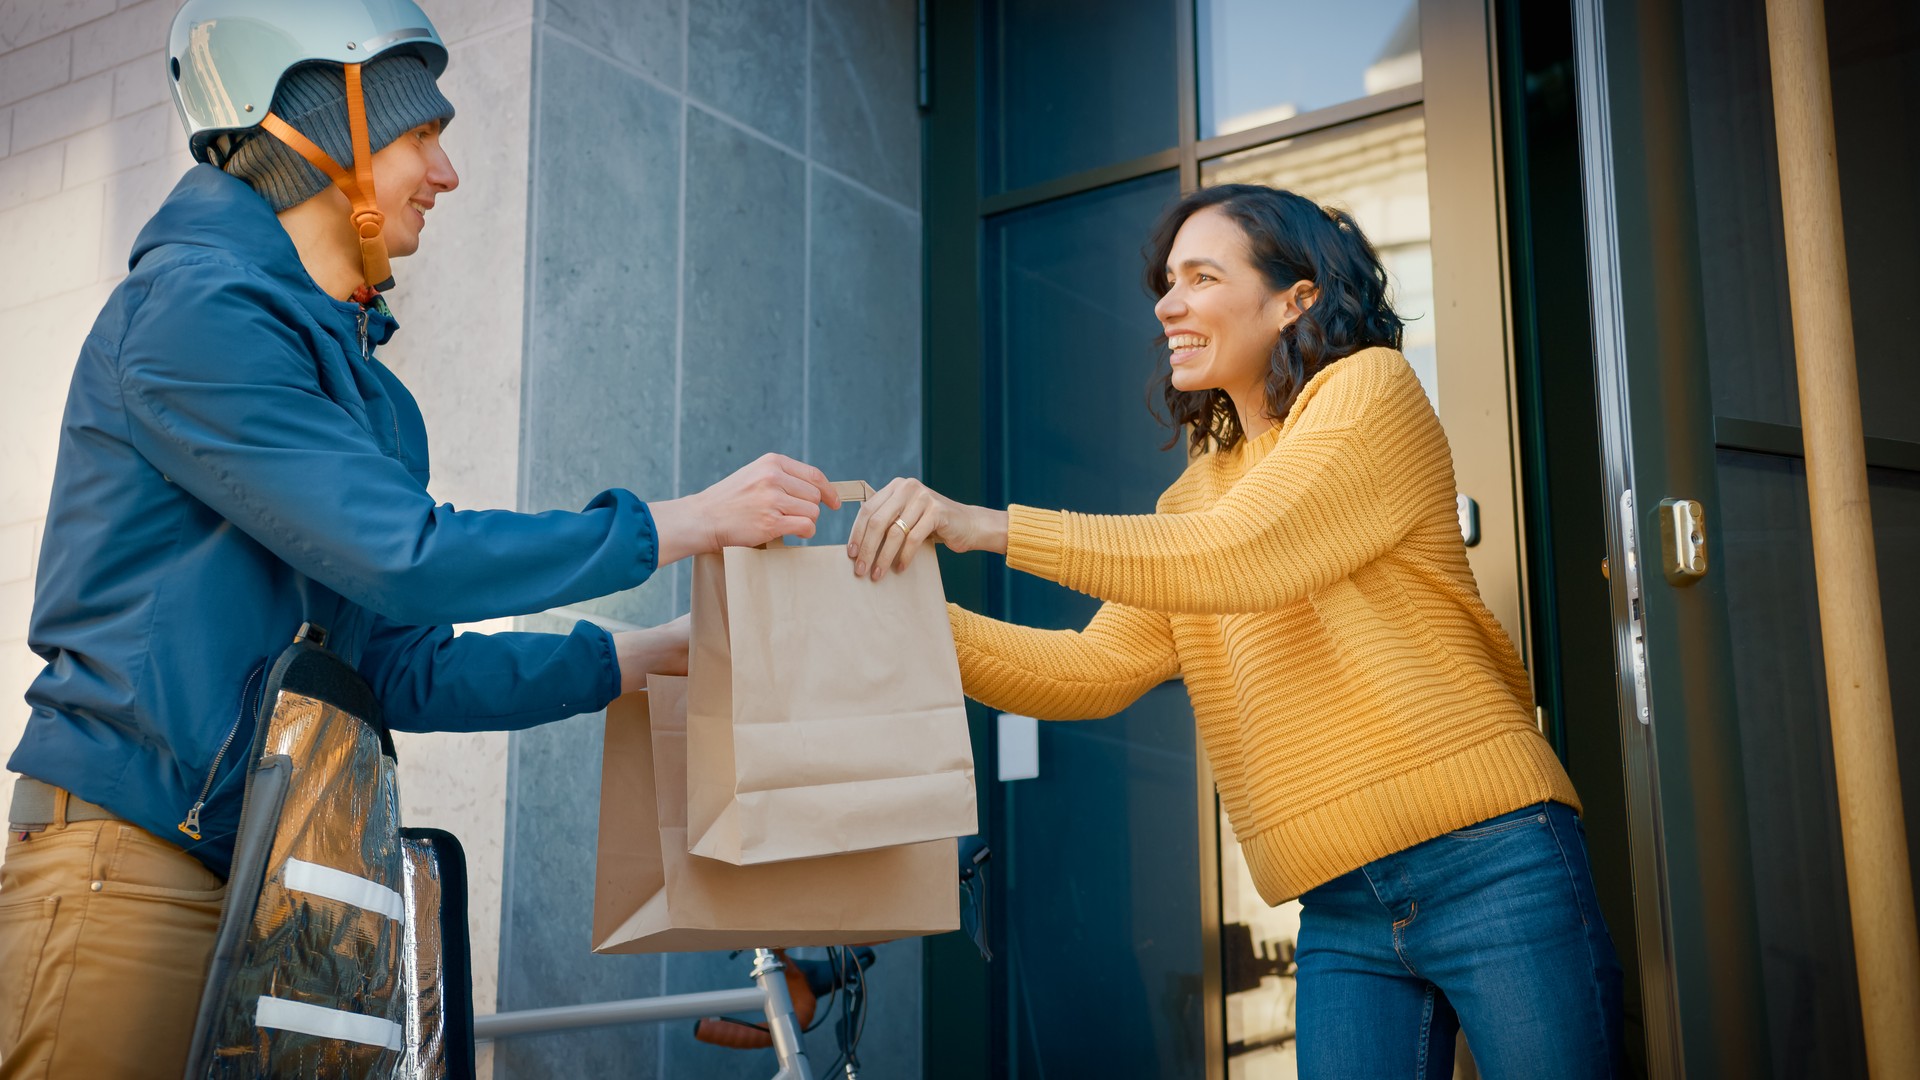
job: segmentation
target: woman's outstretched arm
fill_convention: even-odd
[[[1104,605],[1083,631],[1034,629],[1002,622],[950,605],[949,609],[965,693],[993,709],[1052,720],[1094,719],[1112,715],[1180,672],[1167,616],[1111,603]]]
[[[1445,437],[1417,379],[1397,353],[1374,349],[1342,360],[1296,407],[1301,414],[1276,447],[1239,479],[1220,501],[1201,512],[1106,516],[1012,506],[1006,513],[954,503],[910,481],[898,481],[861,512],[851,552],[856,569],[882,573],[928,537],[961,549],[1005,550],[1010,566],[1106,600],[1161,613],[1230,614],[1277,609],[1319,591],[1384,555],[1404,538],[1421,515],[1452,505],[1452,464]]]

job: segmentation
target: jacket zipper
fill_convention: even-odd
[[[360,311],[357,319],[360,353],[363,367],[368,365],[371,355],[369,336],[369,309],[363,306]],[[389,408],[394,444],[394,453],[397,455],[401,453],[397,411],[389,401]]]
[[[200,828],[200,814],[213,787],[219,766],[233,743],[244,718],[252,687],[264,667],[264,662],[251,671],[243,688],[235,720],[210,765],[205,782],[198,798],[188,811],[185,819],[177,826],[180,831],[196,841],[202,839]]]

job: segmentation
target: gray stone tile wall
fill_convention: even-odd
[[[808,458],[837,478],[885,479],[920,470],[921,365],[919,167],[914,0],[549,0],[535,17],[523,419],[521,509],[576,508],[602,488],[622,485],[651,500],[692,492],[770,449]],[[743,985],[747,963],[718,954],[604,957],[589,952],[602,718],[596,714],[512,735],[499,996],[502,1011]],[[725,1052],[693,1042],[690,1023],[597,1029],[499,1044],[496,1077],[743,1077],[771,1075],[770,1053]],[[882,947],[861,1055],[873,1075],[908,1077],[920,1074],[920,946],[913,940]],[[526,628],[563,630],[584,614],[616,626],[654,624],[686,609],[685,575],[672,568],[638,590],[523,621]],[[816,1069],[835,1055],[830,1024],[807,1038]],[[823,538],[844,538],[851,511],[823,520]]]
[[[681,484],[684,492],[701,490],[764,452],[777,451],[799,456],[804,451],[805,321],[807,240],[806,163],[773,143],[702,110],[688,110],[684,336],[682,341]]]
[[[827,172],[815,174],[811,196],[813,235],[808,265],[811,299],[807,330],[809,355],[808,408],[811,462],[836,478],[866,479],[877,487],[897,475],[918,475],[921,462],[921,276],[918,214]],[[819,539],[844,540],[854,514],[849,512],[823,517]]]
[[[688,92],[691,97],[797,151],[805,150],[808,68],[806,3],[793,0],[690,0],[688,19]]]
[[[916,13],[914,4],[893,0],[811,0],[811,43],[814,108],[810,116],[811,152],[818,161],[905,206],[918,209],[920,188],[917,108]]]

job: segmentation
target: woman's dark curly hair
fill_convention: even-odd
[[[1311,305],[1281,333],[1271,355],[1266,385],[1267,416],[1277,423],[1285,418],[1306,383],[1327,365],[1370,346],[1401,347],[1403,322],[1387,300],[1387,276],[1373,247],[1347,212],[1323,207],[1293,192],[1259,185],[1227,184],[1195,190],[1168,210],[1156,226],[1146,252],[1146,285],[1157,299],[1169,292],[1168,263],[1175,238],[1185,221],[1201,209],[1216,208],[1237,224],[1247,240],[1250,258],[1270,288],[1280,292],[1303,280],[1312,282],[1317,292]],[[1185,428],[1192,452],[1233,448],[1245,435],[1229,394],[1220,389],[1186,392],[1173,387],[1171,368],[1163,365],[1153,384],[1171,414],[1162,420],[1177,428],[1167,447],[1179,441],[1178,429]]]

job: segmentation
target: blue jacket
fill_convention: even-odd
[[[366,676],[398,731],[517,729],[603,708],[618,693],[619,673],[609,633],[584,621],[569,634],[453,634],[447,624],[535,612],[637,586],[657,567],[656,535],[648,507],[624,489],[601,493],[581,512],[460,511],[429,498],[426,430],[412,395],[370,352],[396,329],[388,314],[332,299],[315,285],[267,204],[240,181],[204,164],[189,171],[135,241],[130,274],[111,295],[86,340],[68,393],[28,640],[47,665],[26,694],[32,716],[8,767],[71,791],[186,849],[223,877],[230,862],[253,710],[266,664],[307,621],[331,631],[329,646]],[[199,842],[179,828],[198,803]]]

